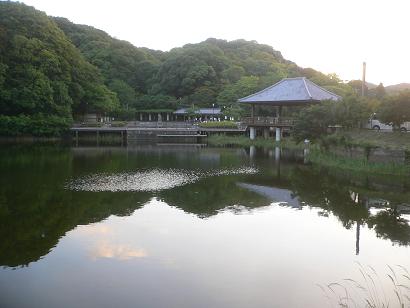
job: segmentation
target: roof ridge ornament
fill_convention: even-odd
[[[308,94],[308,96],[311,98],[309,99],[313,99],[313,98],[310,92],[306,82],[306,78],[305,77],[301,78],[303,79],[304,85]]]

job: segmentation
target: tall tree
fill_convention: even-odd
[[[392,125],[396,128],[400,127],[400,125],[407,121],[410,121],[410,91],[403,91],[396,95],[386,98],[382,103],[379,109],[378,114],[380,121],[386,124]]]

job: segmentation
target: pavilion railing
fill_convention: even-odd
[[[279,117],[270,117],[257,116],[253,117],[248,117],[242,118],[242,123],[246,125],[269,126],[276,126],[274,125],[281,126],[294,126],[295,122],[295,118]]]

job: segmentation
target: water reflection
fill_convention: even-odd
[[[410,210],[410,191],[409,178],[397,178],[385,176],[357,175],[340,171],[327,169],[299,164],[289,164],[289,158],[301,161],[303,155],[293,154],[285,156],[282,161],[278,161],[275,156],[275,164],[265,162],[265,168],[260,167],[267,175],[249,178],[249,183],[238,183],[240,187],[245,188],[282,205],[300,209],[304,206],[322,209],[319,214],[325,216],[332,215],[338,218],[344,227],[348,229],[356,228],[356,254],[360,253],[360,228],[365,225],[376,232],[378,237],[390,240],[393,244],[410,245],[410,227],[408,217]],[[390,200],[380,199],[381,196]],[[263,156],[263,150],[259,154]]]
[[[410,189],[410,179],[378,177],[352,174],[317,168],[303,164],[303,153],[277,149],[273,151],[252,148],[247,151],[240,149],[221,149],[146,145],[133,148],[87,148],[31,147],[1,148],[0,153],[0,237],[0,265],[12,267],[26,265],[47,255],[64,235],[78,226],[101,221],[112,215],[128,216],[155,198],[166,204],[202,218],[208,218],[224,211],[239,213],[275,203],[297,209],[308,208],[318,209],[319,215],[336,217],[344,228],[355,230],[356,238],[356,253],[360,252],[360,230],[365,227],[374,232],[379,238],[400,245],[410,245],[410,228],[406,216],[409,212]],[[144,248],[106,241],[92,248],[91,255],[97,258],[140,258],[149,254]],[[75,185],[81,184],[88,189],[70,190],[65,187],[73,178]],[[109,182],[105,176],[102,182],[100,174],[109,174]]]
[[[91,191],[96,192],[109,191],[113,192],[122,191],[157,191],[166,190],[196,182],[201,178],[219,176],[245,174],[254,174],[258,172],[257,168],[247,167],[240,167],[233,169],[222,169],[206,172],[195,170],[161,169],[155,169],[131,173],[107,174],[94,174],[81,178],[73,180],[66,185],[66,188],[76,191]]]
[[[124,244],[111,243],[106,240],[101,241],[97,242],[90,252],[90,256],[93,260],[100,258],[111,258],[119,260],[128,260],[134,258],[140,258],[147,257],[147,253],[144,249],[138,248],[134,248],[128,245]]]

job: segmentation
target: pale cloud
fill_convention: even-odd
[[[147,253],[144,249],[140,248],[135,248],[129,245],[125,244],[120,244],[112,243],[108,241],[103,240],[96,243],[94,247],[91,248],[90,253],[90,258],[94,260],[101,258],[105,258],[121,260],[128,260],[136,258],[142,258],[147,257]]]
[[[92,224],[90,225],[83,225],[78,227],[76,232],[78,232],[84,235],[108,235],[113,233],[113,231],[112,227],[104,224]]]
[[[86,243],[85,247],[88,252],[89,257],[93,260],[104,258],[120,260],[120,261],[147,257],[148,255],[145,249],[137,247],[135,247],[134,243],[122,243],[119,239],[120,235],[120,231],[107,224],[101,223],[97,223],[83,226],[79,226],[76,230],[76,233],[80,235],[82,240]]]
[[[361,75],[361,66],[363,61],[368,62],[368,80],[377,83],[392,84],[402,82],[410,82],[410,44],[407,38],[410,27],[410,20],[407,16],[410,9],[410,0],[347,0],[343,1],[329,0],[300,0],[280,1],[276,0],[232,1],[215,0],[201,1],[184,0],[108,1],[75,0],[67,1],[43,0],[25,0],[24,2],[46,12],[50,15],[66,17],[77,23],[87,24],[106,31],[111,35],[131,42],[135,45],[164,50],[201,41],[209,37],[213,37],[231,40],[241,38],[268,44],[281,51],[286,58],[304,67],[312,67],[327,73],[336,72],[342,79],[359,79]]]

